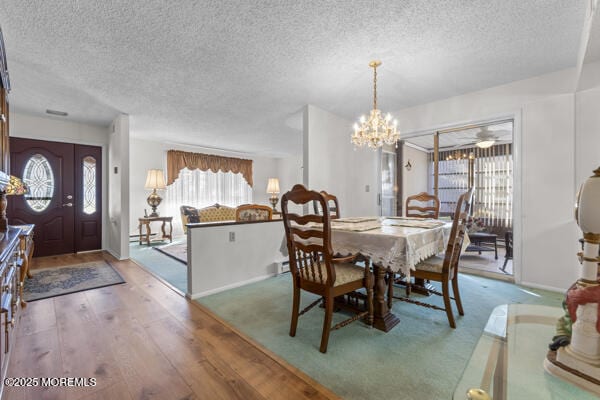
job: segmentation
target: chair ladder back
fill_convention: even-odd
[[[406,197],[406,217],[431,218],[437,219],[439,215],[440,202],[437,196],[429,194],[425,192],[421,192],[416,195]]]
[[[462,194],[457,201],[452,226],[444,259],[443,272],[449,274],[456,273],[455,269],[458,268],[458,262],[461,254],[465,236],[467,219],[470,213],[474,188],[471,188],[470,190]]]
[[[340,218],[340,211],[338,199],[335,195],[330,194],[325,191],[319,192],[323,195],[326,201],[326,208],[322,208],[321,204],[317,200],[313,200],[313,207],[314,213],[319,215],[323,214],[323,210],[328,210],[331,219],[336,219]]]
[[[283,220],[290,259],[290,268],[293,276],[301,280],[322,285],[328,285],[332,286],[335,281],[335,271],[331,262],[332,255],[331,242],[330,216],[326,213],[322,215],[314,214],[307,214],[301,215],[289,212],[288,207],[289,201],[299,206],[316,201],[320,203],[321,207],[326,206],[326,201],[322,194],[315,191],[310,191],[301,185],[295,185],[291,190],[282,196],[281,204]]]

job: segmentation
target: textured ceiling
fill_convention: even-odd
[[[12,86],[11,101],[16,110],[42,114],[47,108],[69,112],[69,119],[107,125],[118,112],[130,114],[132,136],[263,154],[280,155],[300,152],[301,140],[299,112],[308,102],[352,120],[370,109],[372,76],[367,62],[375,57],[384,60],[379,72],[379,105],[385,112],[575,66],[586,1],[560,0],[486,0],[324,1],[320,0],[238,1],[183,1],[173,2],[150,0],[95,1],[42,1],[0,0],[0,22],[5,36]]]

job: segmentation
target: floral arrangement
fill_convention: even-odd
[[[468,233],[473,233],[478,232],[484,229],[485,228],[485,224],[483,218],[473,218],[472,216],[468,216],[466,223],[466,226]]]

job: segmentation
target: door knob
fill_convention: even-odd
[[[61,205],[64,207],[73,207],[73,203],[70,202],[68,203]]]
[[[74,197],[72,195],[68,195],[66,196],[68,200],[70,200]]]

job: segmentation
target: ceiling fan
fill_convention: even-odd
[[[474,143],[474,145],[480,148],[488,148],[495,144],[498,138],[493,131],[490,131],[488,126],[484,126],[480,128],[480,131],[476,135],[477,140]]]

